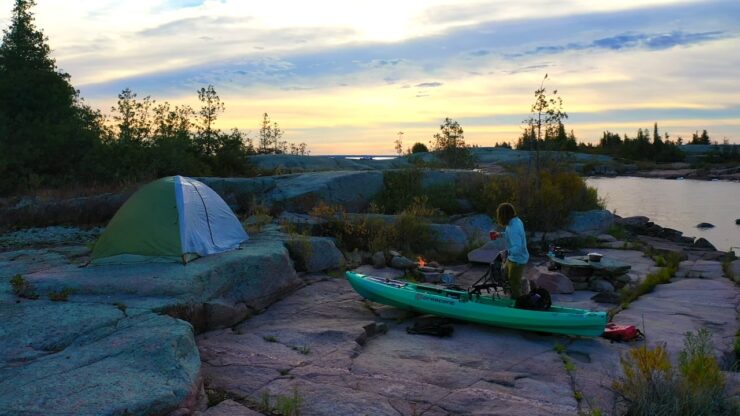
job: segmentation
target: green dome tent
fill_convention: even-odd
[[[92,254],[92,264],[111,263],[122,263],[159,260],[181,261],[185,263],[193,258],[236,249],[248,237],[241,224],[221,197],[205,184],[187,177],[175,176],[160,179],[145,185],[129,198],[113,217],[95,245]]]

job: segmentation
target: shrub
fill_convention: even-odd
[[[48,296],[49,300],[57,302],[60,301],[67,301],[69,296],[72,292],[72,290],[68,288],[65,288],[57,292],[53,291],[49,292]]]
[[[34,300],[39,298],[39,296],[30,282],[28,282],[21,274],[17,274],[11,278],[10,282],[13,289],[14,294],[19,297],[30,299]]]
[[[723,377],[713,351],[709,332],[703,328],[696,335],[688,331],[685,336],[684,347],[679,356],[678,371],[674,370],[664,346],[660,345],[650,349],[645,345],[633,349],[620,359],[624,376],[613,384],[614,389],[627,403],[627,415],[717,415],[734,415],[740,408],[725,395]]]
[[[375,201],[376,205],[385,213],[394,214],[400,212],[410,205],[414,197],[422,195],[422,171],[418,169],[403,169],[405,170],[389,171],[384,172],[384,186],[382,191],[376,196]]]
[[[570,212],[603,208],[603,204],[598,198],[596,190],[587,186],[584,180],[573,172],[564,172],[553,170],[542,171],[538,181],[533,175],[529,175],[521,169],[516,175],[494,177],[490,182],[484,185],[482,191],[472,200],[478,211],[483,211],[494,217],[497,206],[503,202],[511,202],[517,209],[519,215],[525,223],[527,228],[531,230],[552,231],[565,225]]]

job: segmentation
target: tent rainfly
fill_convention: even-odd
[[[95,245],[92,254],[92,264],[119,263],[165,260],[187,262],[197,257],[236,249],[249,237],[232,211],[219,195],[203,183],[188,177],[175,176],[162,178],[146,185],[129,198],[113,217]]]

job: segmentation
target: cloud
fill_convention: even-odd
[[[422,83],[416,84],[415,87],[424,88],[435,88],[444,85],[442,82],[424,82]]]

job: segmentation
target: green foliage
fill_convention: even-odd
[[[35,25],[34,16],[31,10],[36,2],[32,0],[16,0],[11,16],[10,26],[4,32],[0,52],[0,194],[5,194],[29,187],[36,187],[46,183],[60,184],[83,171],[82,158],[91,149],[102,129],[102,115],[84,104],[69,81],[69,74],[59,71],[53,58],[45,36]]]
[[[486,212],[495,218],[497,205],[503,202],[510,202],[516,207],[519,217],[523,219],[527,228],[531,230],[552,231],[564,226],[571,211],[583,211],[593,209],[602,208],[602,203],[599,199],[595,189],[587,186],[584,180],[573,172],[562,172],[554,170],[542,170],[538,181],[534,175],[528,175],[523,170],[514,175],[493,177],[473,199],[473,203],[479,211]]]
[[[341,206],[332,206],[321,202],[311,210],[311,215],[325,220],[317,229],[320,235],[332,237],[337,241],[339,247],[345,251],[352,251],[356,249],[367,250],[372,252],[383,251],[393,248],[399,249],[409,253],[424,253],[432,247],[433,239],[429,223],[425,218],[438,212],[428,206],[425,198],[417,198],[392,222],[366,216],[349,216]]]
[[[453,168],[471,168],[475,166],[474,158],[464,140],[464,131],[458,122],[446,117],[444,121],[440,126],[440,132],[433,135],[432,150],[446,167]]]
[[[638,129],[635,138],[630,138],[626,133],[623,139],[619,134],[608,131],[604,131],[598,145],[594,147],[582,146],[578,149],[592,153],[606,154],[626,159],[638,161],[669,162],[675,162],[685,160],[685,155],[680,149],[680,138],[675,142],[669,139],[667,132],[662,138],[658,132],[658,126],[655,122],[651,140],[650,131],[647,129]]]
[[[73,293],[73,289],[65,288],[59,291],[52,291],[48,293],[48,296],[49,300],[54,301],[67,301],[69,296],[69,295]]]
[[[412,154],[419,153],[429,152],[429,151],[428,147],[424,144],[420,142],[417,142],[412,146],[411,151]]]
[[[291,348],[296,351],[304,355],[307,355],[311,352],[311,348],[309,346],[305,345],[302,345],[298,346],[292,346]]]
[[[555,343],[553,349],[556,353],[561,354],[565,353],[566,349],[566,346],[560,343]]]
[[[714,355],[710,334],[707,330],[703,329],[696,334],[689,332],[685,334],[684,347],[679,356],[678,371],[674,369],[664,346],[660,345],[653,348],[644,345],[633,349],[620,359],[624,376],[613,384],[615,391],[620,394],[627,404],[627,415],[731,415],[735,415],[740,409],[724,392],[724,378]]]
[[[300,416],[300,408],[303,402],[303,398],[299,394],[295,387],[291,396],[287,396],[279,395],[276,400],[276,408],[279,413],[284,416]]]
[[[607,231],[608,234],[614,237],[619,240],[623,240],[628,239],[629,235],[627,231],[623,226],[617,224],[613,224]]]
[[[384,186],[382,190],[375,198],[375,202],[385,213],[396,213],[400,212],[410,205],[414,197],[422,195],[422,171],[418,169],[404,169],[402,170],[391,170],[384,172]]]
[[[625,291],[621,295],[622,303],[627,305],[646,293],[652,292],[656,285],[669,283],[671,278],[673,277],[678,269],[678,266],[681,260],[677,254],[673,253],[666,258],[658,255],[660,262],[666,265],[661,269],[648,274],[634,289]]]
[[[14,294],[19,297],[36,300],[39,296],[32,285],[20,274],[17,274],[12,277],[10,281]]]

